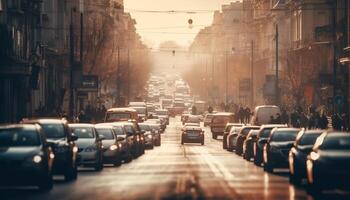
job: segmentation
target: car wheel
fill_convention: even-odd
[[[273,172],[273,167],[268,163],[264,163],[264,171],[271,173]]]
[[[38,186],[40,191],[44,192],[49,191],[53,188],[53,179],[52,174],[50,171],[49,174],[44,178],[43,179],[39,184]]]
[[[75,162],[74,162],[69,169],[67,169],[64,175],[66,181],[70,181],[78,179],[77,178],[77,166]]]
[[[212,136],[213,139],[217,139],[217,135],[213,133]]]

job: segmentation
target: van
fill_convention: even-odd
[[[212,138],[217,140],[217,136],[220,135],[222,136],[224,134],[224,130],[226,126],[227,123],[233,123],[237,122],[236,118],[234,113],[222,112],[220,113],[215,113],[212,118],[211,125]]]
[[[105,115],[105,122],[118,122],[123,121],[134,120],[138,121],[138,114],[136,110],[131,108],[110,108],[112,109],[108,109]]]
[[[261,106],[257,106],[254,111],[253,115],[250,122],[253,125],[257,125],[259,126],[265,124],[269,124],[270,122],[270,117],[272,116],[275,118],[278,116],[276,115],[281,113],[280,107],[273,105],[263,105]]]

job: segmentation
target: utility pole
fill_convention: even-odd
[[[130,82],[131,84],[130,77],[130,49],[128,46],[128,50],[127,54],[128,53],[127,57],[128,61],[127,76],[127,92],[128,104],[130,101]]]
[[[251,89],[251,99],[250,97],[251,102],[250,103],[252,109],[254,106],[254,42],[252,39],[251,44],[251,62],[250,67],[251,67],[250,71],[251,83],[250,85]]]
[[[280,50],[278,50],[279,36],[278,25],[276,22],[276,27],[275,40],[276,50],[275,61],[276,69],[275,67],[276,71],[275,73],[276,78],[275,83],[275,101],[276,105],[279,105],[280,101],[279,103],[279,64],[278,66],[279,60],[279,55],[278,51]]]
[[[121,95],[120,90],[120,48],[118,45],[117,52],[117,59],[118,57],[117,66],[117,78],[116,83],[117,93],[117,97],[116,102],[117,106],[120,106],[120,93]]]
[[[225,58],[226,69],[225,71],[226,75],[226,79],[225,94],[226,94],[225,99],[225,103],[227,106],[228,102],[228,52],[226,52],[225,55],[226,55]]]
[[[70,83],[70,88],[69,107],[69,116],[72,120],[74,117],[74,96],[73,73],[75,56],[74,55],[75,50],[74,49],[74,39],[73,20],[73,16],[74,8],[71,8],[71,15],[69,32],[70,36]]]

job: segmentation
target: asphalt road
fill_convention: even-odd
[[[282,171],[272,174],[266,173],[260,168],[238,156],[222,149],[221,141],[210,139],[210,129],[206,129],[205,145],[190,144],[180,145],[180,134],[181,124],[179,118],[172,119],[166,131],[162,136],[162,146],[146,152],[143,156],[119,167],[106,166],[102,172],[95,172],[88,169],[80,169],[78,180],[66,184],[61,177],[55,177],[55,184],[53,190],[47,193],[42,193],[30,188],[0,189],[0,199],[129,199],[240,199],[275,200],[314,199],[307,195],[303,187],[298,188],[288,183],[288,171]],[[324,194],[321,199],[350,199],[349,193],[347,194],[338,191]]]

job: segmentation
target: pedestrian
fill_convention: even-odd
[[[197,114],[197,110],[196,106],[192,106],[192,115],[196,115]]]
[[[278,112],[275,120],[275,124],[281,124],[281,117],[279,113]]]
[[[281,123],[284,124],[289,124],[289,117],[285,109],[283,109],[282,112],[281,119]]]
[[[240,121],[240,123],[244,123],[244,111],[243,107],[240,107],[238,113],[238,117]]]
[[[319,128],[322,129],[327,129],[328,127],[328,120],[325,114],[326,113],[322,113],[322,114],[319,119]]]
[[[213,108],[210,104],[208,107],[208,113],[212,113],[213,112]]]
[[[291,123],[293,127],[297,127],[298,125],[297,126],[298,122],[298,114],[295,109],[291,114]]]
[[[244,111],[245,119],[246,123],[249,123],[251,114],[251,111],[249,107],[246,107]]]
[[[270,118],[269,124],[275,124],[275,120],[273,115],[271,115]]]
[[[81,110],[79,116],[78,115],[79,123],[90,123],[90,121],[87,116],[83,110]]]
[[[340,114],[333,114],[332,119],[332,125],[334,129],[340,131],[342,128],[342,120],[340,116],[338,115]]]

